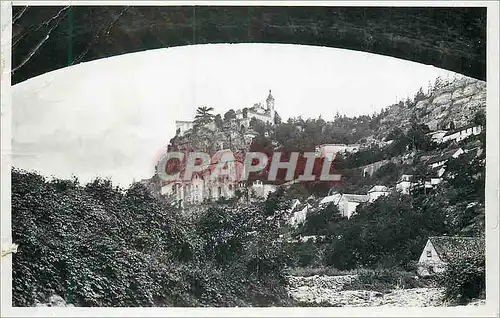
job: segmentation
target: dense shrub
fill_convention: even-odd
[[[318,266],[322,263],[320,248],[311,240],[304,242],[297,242],[289,244],[288,249],[292,259],[289,265],[292,267],[301,267],[314,266]]]
[[[485,298],[485,286],[486,282],[485,277],[485,260],[484,256],[475,256],[473,257],[461,257],[453,260],[448,264],[444,273],[439,276],[440,283],[445,289],[445,299],[451,302],[461,303],[465,303],[469,300],[476,298]]]
[[[341,226],[341,224],[347,220],[347,218],[341,216],[337,206],[333,203],[331,203],[320,210],[313,213],[309,214],[307,218],[305,223],[299,228],[300,233],[304,235],[324,235],[331,234],[338,231]]]
[[[219,306],[274,305],[286,303],[288,299],[285,291],[284,268],[286,261],[285,249],[275,240],[279,214],[273,211],[284,211],[284,202],[277,193],[266,202],[242,207],[230,202],[212,209],[196,218],[184,219],[176,209],[154,196],[142,184],[135,184],[127,189],[113,187],[111,181],[98,179],[84,186],[79,185],[77,180],[47,180],[38,174],[14,169],[12,173],[12,219],[13,241],[19,245],[18,253],[13,255],[13,306],[31,306],[54,292],[77,306]]]

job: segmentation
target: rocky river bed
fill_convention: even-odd
[[[317,276],[303,277],[293,276],[289,277],[289,295],[294,299],[304,304],[335,307],[370,307],[374,306],[401,307],[414,307],[447,306],[442,300],[443,289],[434,287],[420,288],[410,288],[406,289],[400,288],[383,292],[368,290],[345,290],[344,286],[356,279],[356,275],[334,276]],[[482,305],[485,301],[476,301],[469,305]]]

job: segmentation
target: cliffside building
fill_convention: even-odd
[[[246,129],[250,128],[250,122],[252,118],[254,118],[269,124],[274,125],[275,115],[275,100],[270,90],[267,98],[265,101],[265,105],[261,102],[255,103],[252,107],[236,110],[236,120],[238,124],[238,127]],[[189,121],[179,120],[175,122],[176,124],[176,134],[181,136],[187,131],[193,128],[194,124],[194,121]],[[212,122],[206,125],[211,127],[211,129],[215,129],[215,126]]]
[[[481,132],[481,126],[472,124],[467,125],[448,132],[443,136],[442,141],[442,142],[446,142],[452,140],[459,142],[467,138],[472,135],[479,135]]]
[[[357,144],[349,144],[351,145],[343,144],[321,144],[323,145],[316,146],[315,151],[318,157],[324,157],[339,153],[349,152],[353,153],[359,151],[361,145]]]
[[[234,155],[230,149],[225,149],[216,152],[212,157],[210,164],[199,172],[194,172],[190,180],[184,180],[180,178],[176,180],[161,183],[161,195],[173,196],[180,206],[201,204],[207,200],[214,201],[223,198],[227,199],[235,197],[237,190],[244,191],[249,191],[250,197],[265,198],[272,192],[276,191],[277,186],[269,184],[265,184],[260,180],[255,180],[249,187],[245,182],[241,182],[241,177],[244,173],[244,159],[240,156]],[[212,177],[216,168],[218,170],[219,162],[224,162],[223,168],[228,174],[220,174],[216,177]],[[185,167],[179,168],[181,177],[185,172]],[[227,155],[235,160],[221,159]]]

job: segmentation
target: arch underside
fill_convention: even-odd
[[[116,55],[160,48],[209,43],[279,43],[323,46],[369,52],[435,66],[482,80],[486,80],[486,8],[477,7],[473,8],[455,7],[442,8],[362,7],[235,7],[171,6],[157,7],[137,6],[78,6],[70,8],[56,7],[30,7],[26,10],[22,7],[13,7],[13,42],[12,68],[19,67],[50,31],[50,35],[25,64],[12,74],[13,84],[44,73],[70,65]]]

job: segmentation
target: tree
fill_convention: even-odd
[[[405,107],[407,108],[411,108],[416,105],[414,103],[408,96],[405,101]]]
[[[456,191],[455,201],[475,200],[479,200],[480,202],[484,202],[485,196],[485,154],[483,153],[480,157],[476,157],[474,153],[466,153],[468,154],[463,154],[457,158],[452,158],[447,161],[446,168],[447,173],[445,178],[448,182]]]
[[[274,118],[274,124],[276,125],[280,125],[282,122],[282,120],[277,111],[275,111]]]
[[[420,87],[418,91],[414,97],[414,98],[413,102],[415,106],[418,102],[426,99],[426,96],[423,91],[422,87]]]
[[[315,213],[310,214],[307,219],[301,231],[302,234],[311,235],[334,235],[338,233],[340,228],[340,222],[347,219],[341,215],[337,207],[334,203],[331,203]]]
[[[214,116],[211,112],[215,109],[212,107],[203,106],[197,108],[195,117],[194,121],[194,125],[198,127],[209,123],[213,121],[214,120]]]
[[[236,119],[236,112],[232,109],[231,109],[225,113],[224,116],[224,121],[228,121],[232,119]]]
[[[485,110],[478,110],[475,114],[472,123],[481,127],[481,131],[479,135],[479,139],[482,145],[483,150],[485,153],[486,149],[486,115],[484,111]]]
[[[398,127],[396,127],[386,136],[385,141],[394,140],[398,139],[399,138],[404,135],[403,131]]]
[[[427,125],[421,124],[417,124],[417,122],[413,121],[409,130],[406,135],[408,142],[408,146],[409,150],[426,151],[433,149],[436,145],[432,140],[432,138],[426,134],[430,131]]]
[[[449,125],[449,129],[451,130],[455,130],[455,125],[454,121],[450,121]]]
[[[256,119],[254,116],[250,121],[250,127],[260,134],[264,134],[266,130],[266,126],[263,121]]]
[[[445,83],[443,79],[441,77],[437,77],[434,84],[433,91],[434,92],[442,88],[443,86],[444,88]]]
[[[472,122],[473,123],[480,126],[484,129],[485,129],[486,125],[486,115],[484,111],[482,110],[478,110],[475,114],[473,119]]]
[[[222,118],[220,114],[218,114],[214,117],[214,121],[217,128],[222,129],[223,127],[223,122]]]

